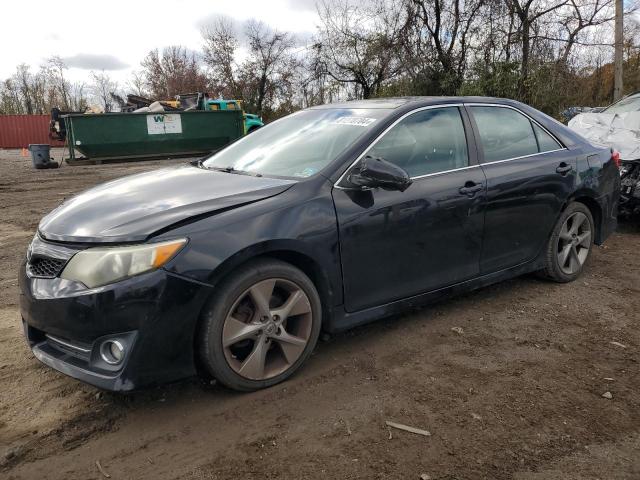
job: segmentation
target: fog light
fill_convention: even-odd
[[[123,360],[124,356],[124,348],[122,344],[117,340],[106,340],[101,344],[100,351],[101,358],[106,362],[111,365],[117,365]]]

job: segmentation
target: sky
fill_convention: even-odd
[[[61,56],[68,67],[67,78],[73,81],[87,81],[91,70],[107,72],[123,89],[133,70],[140,68],[140,62],[150,50],[171,45],[182,45],[192,50],[200,50],[202,46],[201,29],[217,15],[230,17],[241,31],[243,22],[253,18],[261,21],[274,28],[294,33],[303,45],[315,31],[318,20],[314,0],[111,0],[107,2],[94,0],[64,0],[57,2],[50,0],[0,0],[2,4],[2,25],[0,29],[0,80],[10,77],[18,64],[27,63],[35,72],[51,55]],[[634,19],[638,21],[638,13]]]
[[[71,81],[86,80],[91,70],[99,71],[104,70],[123,86],[133,69],[139,69],[139,63],[150,50],[171,45],[182,45],[193,50],[199,50],[202,45],[201,28],[217,15],[227,15],[241,26],[243,22],[252,18],[262,21],[271,27],[295,33],[301,39],[308,38],[316,30],[317,18],[314,0],[111,0],[107,2],[94,0],[64,0],[60,2],[37,0],[2,0],[3,21],[0,30],[0,79],[10,77],[19,63],[31,64],[33,72],[52,55],[61,56],[69,68],[67,75]]]

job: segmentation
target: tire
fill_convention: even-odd
[[[591,252],[595,232],[593,218],[591,212],[584,204],[577,202],[571,202],[560,216],[547,243],[544,260],[544,268],[540,273],[546,278],[561,283],[571,282],[580,276]]]
[[[283,261],[265,258],[254,261],[241,267],[230,275],[219,287],[204,309],[197,338],[199,355],[202,365],[210,375],[229,388],[240,391],[253,391],[280,383],[292,375],[311,354],[317,342],[321,327],[322,311],[321,300],[313,283],[301,270]],[[270,290],[269,301],[263,302]]]

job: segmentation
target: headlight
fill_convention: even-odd
[[[161,267],[177,254],[180,249],[186,244],[186,238],[160,243],[118,247],[97,247],[84,250],[74,255],[65,267],[61,275],[64,279],[81,282],[89,288],[93,288],[111,283]]]

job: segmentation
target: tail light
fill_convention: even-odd
[[[611,159],[612,159],[617,167],[620,168],[621,165],[620,152],[614,149],[612,149]]]

